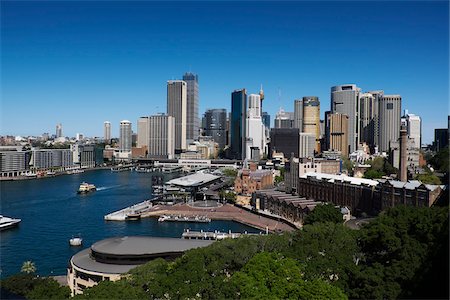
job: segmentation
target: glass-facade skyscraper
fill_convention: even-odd
[[[227,137],[226,136],[226,124],[227,114],[226,109],[210,109],[205,112],[204,119],[204,131],[206,136],[211,136],[215,142],[219,144],[219,148],[224,148],[226,144]]]
[[[199,108],[199,92],[198,75],[188,72],[183,75],[183,80],[187,85],[187,110],[186,133],[187,144],[199,138],[199,116],[198,112]]]
[[[271,123],[270,116],[268,112],[263,112],[262,115],[262,120],[263,124],[267,127],[266,128],[270,129]]]
[[[232,94],[230,129],[231,141],[231,154],[232,158],[239,159],[245,158],[245,134],[246,130],[245,125],[246,121],[247,99],[246,89],[241,89],[239,90],[235,90]]]

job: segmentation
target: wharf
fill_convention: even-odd
[[[262,235],[260,234],[250,234],[246,232],[244,233],[233,233],[230,231],[227,233],[216,231],[212,232],[206,231],[200,230],[202,231],[190,231],[189,229],[184,232],[183,231],[182,238],[185,239],[190,239],[211,240],[221,240],[226,238],[230,238],[233,239],[238,238],[242,236],[255,235]]]
[[[152,204],[151,200],[146,200],[144,201],[136,204],[125,208],[115,212],[113,212],[104,216],[104,219],[108,221],[123,221],[127,220],[128,215],[142,215],[142,214],[147,212],[152,208],[153,204]]]

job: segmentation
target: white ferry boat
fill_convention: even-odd
[[[205,216],[185,216],[177,215],[179,216],[169,215],[163,215],[158,218],[159,223],[160,222],[170,221],[179,222],[192,222],[207,223],[211,222],[211,219]]]
[[[69,244],[72,246],[81,246],[82,244],[82,238],[80,237],[73,237],[69,240]]]
[[[96,189],[95,185],[86,183],[87,182],[83,182],[82,184],[81,182],[79,189],[77,193],[79,194],[88,193],[94,191],[96,191]]]
[[[68,170],[66,173],[70,175],[71,174],[75,174],[84,173],[84,170],[80,169],[74,169],[72,170]]]
[[[0,215],[0,230],[5,230],[13,227],[18,225],[21,221],[21,219],[15,219],[7,217]]]

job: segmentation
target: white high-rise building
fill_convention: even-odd
[[[111,123],[109,121],[105,121],[104,124],[104,139],[106,144],[109,144],[111,139]]]
[[[175,149],[179,151],[187,149],[187,85],[185,81],[179,80],[171,80],[167,82],[167,114],[175,118]]]
[[[405,123],[407,130],[407,134],[409,138],[414,140],[413,147],[419,149],[421,148],[421,134],[422,136],[421,120],[420,116],[418,116],[414,114],[410,114],[406,112],[404,117]]]
[[[56,138],[58,138],[62,137],[62,124],[60,123],[56,125]]]
[[[248,109],[246,123],[246,132],[245,141],[246,151],[245,151],[247,159],[252,159],[256,158],[251,156],[258,151],[260,159],[266,152],[266,130],[261,117],[261,100],[260,95],[256,94],[250,94],[248,97]]]
[[[148,151],[148,156],[152,158],[166,158],[170,159],[174,158],[175,152],[175,120],[172,116],[164,115],[156,115],[148,117]]]
[[[294,101],[294,128],[299,128],[301,133],[303,130],[303,99],[297,99],[295,100]]]
[[[309,157],[314,157],[314,151],[316,143],[316,137],[314,133],[306,133],[302,132],[300,133],[299,142],[299,156],[300,158]]]
[[[401,116],[401,101],[402,99],[400,95],[384,95],[379,101],[379,152],[388,152],[390,148],[390,144],[398,141],[399,136],[400,132]]]

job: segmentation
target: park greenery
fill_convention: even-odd
[[[375,158],[367,162],[370,166],[370,168],[365,172],[364,177],[365,178],[372,179],[376,179],[381,178],[384,176],[388,176],[388,175],[397,173],[397,169],[396,169],[390,164],[386,158],[380,157],[375,157]]]
[[[317,205],[311,213],[309,213],[305,219],[304,223],[305,225],[310,224],[329,222],[338,223],[343,223],[343,218],[339,208],[336,208],[334,205],[330,204],[326,204],[322,205]]]
[[[114,282],[102,282],[73,299],[241,299],[348,299],[448,298],[449,266],[449,207],[418,208],[401,206],[387,210],[358,230],[350,229],[335,217],[334,206],[326,205],[316,209],[312,219],[299,230],[289,233],[254,236],[218,241],[207,247],[188,251],[182,256],[172,261],[157,259],[132,270],[121,280]],[[2,287],[31,299],[47,299],[61,290],[55,287],[55,292],[47,291],[46,297],[42,297],[44,288],[38,290],[27,285],[36,281],[32,274],[21,273],[2,281]],[[18,283],[17,278],[29,278]],[[16,276],[16,285],[10,282]]]

